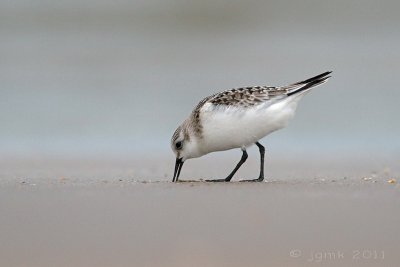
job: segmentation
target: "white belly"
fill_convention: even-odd
[[[219,151],[237,148],[247,147],[253,144],[270,133],[285,127],[294,115],[298,102],[303,95],[296,95],[298,96],[289,97],[272,105],[267,103],[256,107],[247,109],[237,108],[211,109],[209,105],[205,105],[202,109],[203,138],[200,149],[205,154],[215,151]]]

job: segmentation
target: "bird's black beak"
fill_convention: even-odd
[[[182,158],[177,158],[176,161],[175,165],[175,169],[173,178],[172,182],[177,182],[183,165],[184,164],[184,160],[183,162]]]

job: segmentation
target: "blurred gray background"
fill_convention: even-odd
[[[399,159],[400,145],[399,105],[400,35],[399,1],[348,0],[328,1],[153,1],[37,0],[1,1],[0,7],[0,158],[35,157],[92,158],[154,156],[173,157],[169,147],[170,137],[177,126],[191,111],[194,105],[204,97],[220,90],[249,85],[282,85],[304,79],[328,70],[333,70],[333,78],[326,84],[306,96],[299,106],[297,115],[288,128],[273,134],[264,141],[270,152],[279,157],[284,155],[325,158],[349,158],[385,161]]]

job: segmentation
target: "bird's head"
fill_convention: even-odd
[[[200,156],[197,146],[197,141],[196,137],[186,123],[184,123],[177,128],[173,135],[171,139],[171,147],[176,156],[175,170],[174,171],[173,182],[178,181],[179,175],[185,160],[196,157]]]

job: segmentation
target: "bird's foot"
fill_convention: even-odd
[[[264,177],[260,177],[256,179],[244,180],[239,181],[241,182],[262,182],[264,179]]]
[[[230,180],[229,178],[229,180],[226,178],[222,179],[219,179],[205,180],[207,182],[229,182]]]

